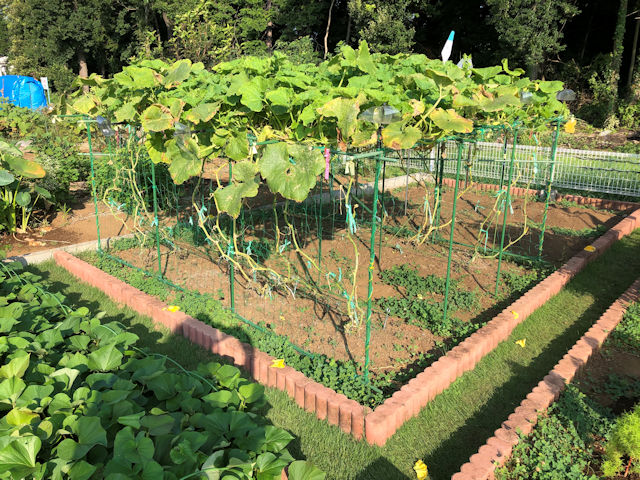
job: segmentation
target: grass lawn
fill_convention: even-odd
[[[275,424],[288,430],[297,437],[290,449],[295,457],[308,459],[327,472],[329,479],[386,480],[416,478],[411,467],[419,457],[428,465],[431,478],[436,480],[448,478],[486,441],[527,394],[606,309],[640,274],[640,229],[623,239],[578,275],[559,293],[514,330],[512,336],[481,361],[474,370],[465,374],[421,411],[419,416],[409,421],[392,437],[384,448],[371,447],[364,442],[356,442],[336,428],[299,409],[283,392],[267,388],[268,407],[266,415]],[[213,356],[183,338],[158,331],[151,331],[151,321],[126,308],[120,308],[99,291],[77,281],[67,272],[51,263],[31,268],[53,283],[51,291],[62,291],[67,296],[69,303],[105,311],[109,317],[120,321],[141,337],[140,345],[169,356],[188,368],[194,368],[199,362],[211,360]],[[526,347],[522,348],[513,342],[526,337]]]

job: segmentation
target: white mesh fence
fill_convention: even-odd
[[[553,172],[552,185],[556,188],[640,197],[640,155],[624,153],[557,148]],[[474,181],[499,181],[502,176],[507,179],[512,146],[498,143],[478,142],[474,144],[464,144],[461,177],[465,178],[467,170]],[[517,145],[513,177],[518,184],[539,187],[545,186],[549,178],[551,167],[551,146],[537,146]],[[410,169],[426,171],[434,174],[436,149],[429,152],[410,150],[388,154],[394,157],[403,157],[402,165],[408,165]],[[455,174],[458,143],[450,140],[444,148],[444,173],[448,175]]]

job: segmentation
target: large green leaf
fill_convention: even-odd
[[[249,147],[247,138],[246,134],[241,132],[240,134],[232,135],[229,139],[227,144],[225,148],[225,154],[231,159],[236,161],[240,161],[246,159],[249,154]]]
[[[331,100],[321,107],[317,109],[318,113],[326,117],[335,117],[337,120],[337,126],[341,134],[344,138],[348,138],[352,136],[356,129],[358,119],[357,118],[360,111],[360,105],[358,99],[337,97]]]
[[[241,90],[241,103],[246,106],[251,110],[255,112],[261,111],[263,107],[262,98],[263,100],[263,93],[257,83],[253,80],[245,83]]]
[[[405,126],[403,122],[399,121],[390,124],[382,130],[382,137],[384,145],[396,150],[412,148],[422,136],[422,132],[418,128],[411,126]]]
[[[510,106],[519,106],[521,102],[520,102],[519,98],[513,95],[502,95],[490,99],[482,96],[478,104],[481,109],[486,112],[492,112],[501,111]]]
[[[23,478],[36,467],[36,457],[41,447],[41,441],[38,437],[32,436],[28,436],[11,439],[0,448],[0,473],[12,472],[12,478]]]
[[[3,158],[10,170],[14,175],[21,176],[28,178],[42,178],[47,174],[40,164],[34,161],[28,160],[22,157],[12,156],[7,155]]]
[[[114,344],[108,344],[94,351],[88,355],[88,366],[91,370],[104,371],[110,371],[118,368],[122,362],[123,355]]]
[[[25,191],[21,191],[16,194],[16,195],[15,199],[17,204],[22,207],[26,207],[30,205],[31,201],[31,196],[29,192]]]
[[[298,460],[291,463],[287,471],[289,480],[323,480],[326,478],[326,474],[320,470],[308,461]]]
[[[79,418],[76,428],[76,435],[77,433],[79,443],[85,445],[100,445],[107,446],[107,441],[106,430],[102,427],[101,422],[99,417],[91,416],[83,416]]]
[[[18,356],[7,363],[0,367],[0,377],[5,378],[18,377],[22,377],[29,365],[30,359],[30,354],[25,354]]]
[[[10,425],[21,427],[30,424],[36,420],[40,419],[40,416],[38,414],[27,408],[14,408],[5,416],[4,420]]]
[[[69,480],[89,480],[98,468],[83,460],[79,460],[73,464],[68,473]]]
[[[15,403],[22,393],[26,386],[25,382],[21,379],[17,377],[12,377],[5,380],[0,383],[0,403],[3,403],[11,405]]]
[[[172,128],[174,124],[174,119],[166,110],[157,105],[151,105],[142,113],[141,122],[144,129],[148,132],[160,132]]]
[[[234,218],[238,218],[242,205],[243,198],[251,198],[257,195],[259,187],[259,179],[257,176],[246,182],[232,183],[222,188],[218,188],[214,193],[217,204],[220,211],[225,212]]]
[[[281,194],[285,198],[301,202],[308,196],[309,192],[315,185],[317,176],[323,171],[325,162],[321,150],[297,144],[293,145],[281,142],[279,143],[266,145],[258,162],[258,167],[262,177],[266,180],[271,191]]]
[[[192,123],[197,124],[203,122],[208,122],[219,111],[220,105],[219,103],[203,103],[191,109],[186,112],[184,118]]]
[[[11,173],[4,169],[0,168],[0,187],[8,185],[12,183],[15,179],[15,178]]]
[[[199,151],[197,143],[193,139],[189,139],[181,145],[176,139],[172,139],[165,143],[167,150],[167,155],[170,162],[169,171],[173,179],[176,184],[181,184],[190,178],[199,174],[202,168],[202,160],[198,157]]]
[[[183,59],[176,62],[169,70],[163,81],[164,86],[169,89],[173,88],[188,78],[191,72],[191,61],[187,59]]]
[[[473,129],[473,121],[460,116],[455,110],[451,109],[445,110],[441,108],[436,108],[428,117],[441,129],[446,132],[470,133]]]
[[[78,459],[84,458],[87,453],[92,447],[92,445],[87,445],[81,444],[70,438],[65,438],[56,448],[56,452],[59,457],[64,460],[69,461],[80,460]]]

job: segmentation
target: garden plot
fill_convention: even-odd
[[[454,235],[455,242],[476,244],[475,248],[454,246],[452,261],[448,316],[444,320],[442,304],[446,286],[447,248],[443,243],[427,241],[420,246],[411,241],[411,235],[424,219],[424,187],[409,188],[408,216],[404,216],[404,191],[386,195],[385,204],[387,210],[380,249],[376,242],[376,267],[373,277],[373,306],[370,350],[372,377],[407,377],[414,370],[421,370],[498,312],[513,298],[543,277],[550,266],[516,258],[503,264],[498,296],[494,296],[498,254],[484,250],[477,237],[479,227],[496,199],[492,194],[470,190],[461,195]],[[337,205],[337,218],[323,220],[322,267],[329,275],[319,275],[308,268],[309,258],[317,260],[319,243],[313,235],[298,239],[301,250],[277,247],[269,232],[273,231],[273,218],[264,217],[264,223],[247,225],[242,240],[244,246],[252,242],[254,254],[265,268],[285,276],[301,278],[298,283],[266,286],[264,273],[235,271],[234,291],[235,310],[241,316],[289,339],[294,344],[309,352],[348,362],[361,363],[366,341],[364,318],[368,276],[367,265],[371,232],[364,221],[353,235],[344,228],[330,229],[344,222]],[[187,290],[200,292],[230,305],[229,262],[221,259],[216,249],[187,235],[177,235],[171,245],[164,243],[160,248],[162,272],[167,280]],[[570,257],[620,218],[620,213],[556,203],[549,207],[543,257],[556,265]],[[528,226],[542,222],[544,204],[533,199],[513,198],[504,245],[522,235],[526,208]],[[143,270],[158,270],[157,248],[134,245],[116,253],[124,261]],[[537,252],[539,231],[534,227],[509,250],[526,256]],[[453,193],[450,188],[443,195],[439,236],[449,238],[448,223]],[[290,224],[300,232],[310,228],[317,234],[317,225],[302,226],[303,218],[291,213]],[[349,297],[355,300],[350,309]]]

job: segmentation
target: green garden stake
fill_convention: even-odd
[[[497,297],[500,280],[501,270],[501,266],[504,248],[504,242],[506,227],[508,208],[511,201],[511,184],[515,160],[518,132],[518,128],[515,128],[513,135],[513,144],[510,163],[509,166],[508,182],[506,188],[506,197],[503,209],[503,221],[498,259],[498,263],[494,296]]]
[[[447,271],[445,287],[443,318],[443,322],[446,322],[447,318],[450,283],[452,256],[454,234],[457,202],[461,166],[462,160],[463,142],[459,141],[458,146],[458,151],[456,167],[456,176],[454,190],[454,196],[450,232],[448,252]]]
[[[376,166],[374,195],[372,209],[371,233],[370,244],[370,254],[368,272],[368,294],[367,301],[366,324],[365,353],[364,376],[365,381],[369,382],[370,350],[371,328],[372,300],[373,288],[373,273],[375,265],[375,236],[377,219],[378,187],[377,189],[381,168],[381,160],[378,156],[376,160]]]
[[[551,156],[550,161],[549,174],[546,185],[545,207],[544,210],[540,234],[538,249],[538,259],[542,258],[544,238],[549,207],[551,196],[551,192],[553,181],[557,147],[559,137],[561,120],[559,119],[556,124],[554,139],[551,150]]]
[[[163,277],[162,268],[162,263],[160,245],[159,224],[158,217],[158,213],[157,190],[156,183],[155,166],[153,161],[151,161],[152,184],[152,188],[154,211],[154,220],[155,230],[156,244],[158,260],[158,273],[160,277]]]
[[[90,159],[91,174],[92,192],[96,220],[97,240],[97,248],[98,252],[102,252],[100,229],[96,187],[94,163],[95,163],[92,146],[91,130],[90,123],[86,117],[85,119],[85,124],[87,128],[87,135]]]
[[[229,252],[229,257],[231,261],[229,263],[230,268],[229,270],[230,292],[230,301],[231,311],[235,313],[235,294],[234,290],[235,276],[235,271],[233,262],[234,258],[234,250],[235,228],[235,219],[232,219],[230,230]],[[233,170],[232,163],[233,162],[229,161],[229,184],[231,184],[233,177]]]

